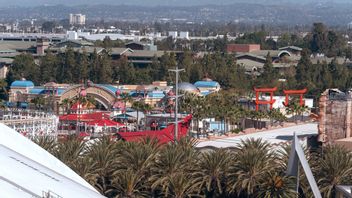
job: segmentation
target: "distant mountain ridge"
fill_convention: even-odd
[[[43,5],[52,5],[61,4],[69,6],[80,5],[94,5],[98,4],[125,5],[153,6],[159,6],[157,5],[166,6],[182,6],[205,5],[213,4],[222,5],[231,4],[244,2],[246,3],[267,4],[271,4],[276,5],[284,3],[300,4],[311,3],[352,3],[350,0],[216,0],[218,1],[210,0],[127,0],[129,1],[123,0],[73,0],[75,1],[69,0],[59,0],[61,1],[46,0],[0,0],[0,7],[17,6],[22,6],[29,7]]]
[[[57,20],[68,19],[69,13],[79,13],[86,14],[88,21],[114,21],[118,20],[122,21],[145,22],[154,22],[166,19],[168,20],[181,19],[184,21],[199,23],[208,22],[227,22],[256,24],[289,25],[299,25],[306,24],[310,25],[315,22],[322,22],[332,25],[346,25],[352,21],[352,4],[334,3],[321,3],[320,0],[318,4],[313,2],[306,4],[280,3],[274,4],[261,4],[248,2],[244,3],[235,3],[233,2],[229,5],[211,5],[189,6],[185,5],[173,6],[162,5],[149,7],[141,5],[110,5],[106,4],[92,5],[55,5],[51,6],[47,5],[27,7],[23,6],[16,6],[0,7],[0,19],[14,21],[12,20],[31,19]],[[284,2],[290,0],[280,0]]]

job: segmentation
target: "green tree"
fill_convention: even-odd
[[[58,82],[63,83],[74,83],[76,77],[73,72],[76,66],[75,53],[73,49],[69,47],[69,48],[66,49],[65,53],[60,56],[61,61],[57,71],[57,78]]]
[[[348,184],[352,183],[352,157],[351,153],[346,150],[346,148],[339,146],[329,146],[321,149],[323,149],[322,155],[318,157],[318,162],[316,165],[316,173],[317,177],[318,185],[321,190],[323,197],[331,198],[336,196],[336,186],[339,185]]]
[[[49,82],[56,81],[56,76],[54,71],[56,71],[58,63],[57,56],[53,55],[50,50],[49,50],[46,55],[41,58],[40,67],[40,74],[41,78],[40,79],[40,83],[43,84]]]
[[[29,54],[20,54],[15,57],[12,66],[9,71],[7,78],[7,82],[10,84],[11,82],[15,80],[19,80],[22,78],[33,81],[35,84],[39,83],[40,75],[39,67],[35,64],[33,56]]]
[[[98,83],[103,83],[107,84],[112,82],[112,71],[111,62],[109,57],[108,54],[104,53],[103,54],[99,56],[99,62],[98,77]]]
[[[79,54],[78,53],[77,62],[77,66],[75,69],[75,75],[77,78],[76,82],[78,83],[87,81],[89,78],[89,60],[88,55],[85,49],[83,49],[83,52]]]
[[[313,26],[312,35],[312,39],[310,42],[311,47],[310,48],[313,53],[324,53],[328,47],[327,29],[323,23],[314,23]]]
[[[95,48],[91,56],[89,66],[89,70],[88,68],[89,74],[89,79],[94,82],[98,82],[99,78],[98,73],[99,75],[99,69],[100,65],[99,54],[98,56],[97,52]]]
[[[119,60],[113,65],[113,78],[120,81],[120,83],[125,84],[129,84],[134,83],[136,78],[135,77],[136,71],[134,67],[131,63],[129,63],[127,58],[125,57],[124,57]]]
[[[268,53],[266,57],[266,59],[265,63],[263,67],[263,71],[260,78],[261,82],[262,85],[266,86],[270,86],[272,87],[276,85],[277,81],[277,73],[274,68],[272,63],[272,59],[270,55],[270,53]]]
[[[204,191],[207,197],[224,197],[226,190],[226,175],[230,164],[233,159],[232,155],[226,150],[222,149],[218,149],[218,150],[202,153],[198,159],[198,162],[193,173],[197,187],[199,190],[199,192]]]
[[[304,49],[301,54],[301,58],[298,63],[296,69],[296,73],[295,78],[297,83],[298,83],[297,87],[300,88],[307,87],[309,83],[310,78],[309,77],[310,72],[312,67],[312,64],[310,60],[309,54],[307,49]]]
[[[49,32],[49,33],[53,32],[53,31],[57,24],[53,21],[45,21],[42,25],[42,30],[45,32]]]
[[[264,179],[264,175],[271,173],[274,169],[275,159],[273,153],[269,150],[271,145],[260,139],[248,139],[241,142],[236,148],[235,159],[229,169],[228,174],[229,181],[228,183],[230,192],[234,192],[241,196],[245,196],[249,197],[254,196],[258,193],[257,189],[258,190]]]

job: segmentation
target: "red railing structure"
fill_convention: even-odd
[[[275,88],[254,88],[254,90],[256,93],[256,102],[255,100],[256,106],[256,111],[260,110],[259,109],[259,105],[264,105],[268,104],[270,105],[270,109],[274,108],[273,107],[273,105],[275,101],[275,99],[273,99],[274,92],[277,91],[277,87],[273,87]],[[270,99],[269,101],[265,100],[259,100],[259,95],[262,93],[270,93]]]
[[[140,141],[144,139],[145,138],[154,138],[160,141],[158,142],[160,143],[164,143],[173,142],[174,138],[175,124],[172,124],[165,128],[165,129],[153,131],[151,130],[146,131],[128,132],[119,132],[119,136],[120,135],[122,140],[127,141]],[[187,136],[187,133],[192,119],[192,115],[188,115],[182,120],[178,122],[178,139],[180,139]]]
[[[285,95],[285,101],[284,105],[287,106],[289,105],[289,95],[300,95],[300,103],[299,101],[300,106],[303,106],[305,102],[304,103],[303,96],[307,91],[306,87],[305,89],[299,90],[285,90],[283,91]]]

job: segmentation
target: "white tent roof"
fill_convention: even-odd
[[[103,197],[87,182],[59,160],[37,145],[12,129],[0,123],[0,191],[3,197],[43,197],[43,193],[49,192],[57,197]]]
[[[209,141],[199,142],[196,147],[200,148],[205,147],[214,147],[221,148],[234,147],[239,143],[241,143],[241,140],[245,140],[251,138],[259,139],[260,138],[272,144],[277,144],[284,143],[290,141],[293,137],[293,133],[296,132],[299,137],[302,136],[306,136],[317,135],[318,133],[318,129],[317,124],[313,123],[309,123],[311,124],[306,124],[298,125],[290,127],[282,128],[278,129],[274,129],[262,132],[252,133],[253,134],[244,135],[233,137],[218,139]]]

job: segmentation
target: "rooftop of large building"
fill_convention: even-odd
[[[214,81],[198,81],[194,84],[197,88],[199,87],[203,87],[207,88],[208,87],[216,88],[220,87],[220,84],[218,82]]]
[[[16,81],[15,81],[11,83],[11,87],[22,87],[26,88],[30,87],[34,87],[34,83],[32,81],[24,80],[18,80]]]

